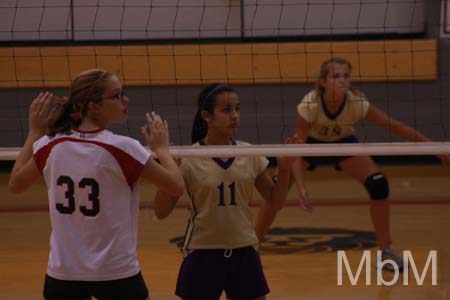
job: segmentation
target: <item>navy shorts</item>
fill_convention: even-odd
[[[341,170],[339,163],[344,160],[353,157],[351,156],[310,156],[301,158],[309,164],[308,170],[313,170],[317,167],[321,165],[334,165],[337,170]],[[315,139],[311,137],[308,137],[306,143],[309,144],[318,144],[341,143],[360,143],[356,136],[351,135],[339,140],[331,142],[326,142]]]
[[[261,297],[269,293],[269,289],[264,274],[259,254],[252,246],[229,250],[221,249],[195,250],[185,257],[180,268],[176,289],[176,295],[186,300],[218,300],[224,290],[228,299],[235,300],[249,300]]]
[[[92,296],[99,300],[122,300],[127,299],[146,300],[148,297],[148,291],[140,271],[138,274],[128,278],[108,281],[71,281],[55,279],[46,274],[45,278],[43,295],[45,300],[81,300],[90,299]]]

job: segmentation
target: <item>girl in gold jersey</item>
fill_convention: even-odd
[[[258,252],[255,248],[274,219],[277,210],[281,208],[287,195],[290,177],[290,159],[278,158],[279,172],[279,181],[274,185],[267,170],[268,160],[263,157],[229,157],[225,158],[184,158],[180,166],[191,202],[191,213],[186,231],[183,250],[185,254],[180,270],[175,294],[186,300],[211,300],[218,299],[224,290],[229,299],[265,299],[265,295],[269,292]],[[192,134],[193,145],[201,148],[210,145],[244,145],[248,143],[234,140],[234,136],[240,121],[240,102],[237,94],[228,85],[212,84],[201,90],[198,101],[198,112],[195,118]],[[168,196],[162,191],[157,192],[155,213],[158,218],[164,218],[172,211],[178,198]],[[255,186],[264,200],[254,223],[249,205]]]
[[[367,98],[359,91],[351,88],[351,65],[347,60],[340,58],[333,58],[324,62],[321,67],[316,89],[305,96],[297,108],[296,136],[302,143],[358,143],[358,139],[353,134],[353,124],[359,120],[364,119],[377,125],[394,134],[415,142],[426,142],[430,140],[414,129],[392,118],[368,102]],[[387,200],[389,193],[388,181],[369,156],[341,156],[339,157],[304,157],[293,164],[293,170],[297,183],[297,187],[301,196],[301,205],[308,209],[311,209],[306,203],[307,192],[304,187],[301,173],[302,169],[313,169],[320,164],[331,164],[342,170],[364,185],[373,201],[370,207],[371,216],[375,229],[377,241],[384,258],[393,259],[402,270],[403,260],[391,247],[391,239],[389,221],[389,208]],[[446,154],[439,157],[444,164],[450,164],[450,158]],[[389,268],[391,264],[384,264]]]

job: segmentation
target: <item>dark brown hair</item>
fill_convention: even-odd
[[[232,88],[226,85],[223,85],[219,83],[213,83],[203,88],[198,97],[198,108],[193,124],[191,135],[192,143],[194,143],[204,138],[207,133],[208,127],[206,122],[201,115],[202,111],[206,111],[211,114],[213,114],[217,96],[225,92],[235,92]]]

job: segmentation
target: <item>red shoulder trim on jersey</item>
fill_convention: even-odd
[[[43,170],[46,164],[47,159],[53,147],[53,145],[50,145],[54,142],[51,142],[37,151],[33,156],[35,162],[42,175],[43,171]]]
[[[33,156],[39,170],[42,173],[47,161],[53,147],[60,143],[68,141],[70,142],[94,144],[103,148],[113,155],[120,167],[125,177],[130,188],[132,188],[134,184],[139,178],[143,168],[144,168],[144,164],[142,164],[130,155],[124,151],[118,148],[111,145],[100,142],[81,139],[77,139],[69,137],[63,137],[55,140],[49,143],[45,146],[37,151]]]

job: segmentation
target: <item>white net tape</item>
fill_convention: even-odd
[[[189,146],[170,146],[170,152],[175,157],[237,157],[260,156],[358,156],[411,155],[433,155],[450,154],[450,142],[422,142],[418,143],[410,142],[403,142],[401,143],[370,143],[348,144],[308,144],[286,145],[281,144],[261,145],[214,146],[197,147]],[[21,148],[0,148],[0,160],[15,160]]]

